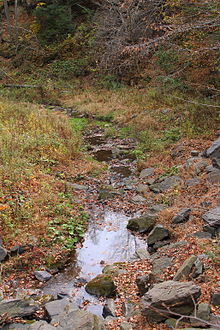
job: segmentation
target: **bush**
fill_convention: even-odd
[[[35,9],[35,14],[37,22],[39,26],[37,34],[38,37],[42,43],[42,44],[46,44],[53,43],[60,40],[65,39],[68,33],[72,32],[74,28],[72,23],[71,18],[70,12],[68,7],[64,5],[52,4],[47,5],[39,6]]]
[[[55,61],[50,65],[49,70],[53,77],[60,78],[70,79],[74,77],[85,76],[87,72],[88,61],[87,57],[75,60],[59,60]]]

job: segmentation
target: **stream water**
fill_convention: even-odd
[[[101,204],[94,206],[90,212],[90,218],[86,234],[85,234],[83,243],[81,247],[77,249],[71,265],[65,271],[54,276],[47,284],[44,288],[45,293],[63,296],[67,295],[73,298],[72,300],[80,306],[86,305],[87,310],[98,315],[102,315],[103,305],[104,301],[90,295],[86,292],[84,287],[86,282],[102,272],[103,266],[116,262],[132,260],[131,259],[137,249],[146,248],[146,242],[131,234],[126,228],[129,217],[119,211],[112,210]],[[113,155],[112,151],[115,146],[111,140],[111,148],[109,148],[109,141],[105,141],[101,135],[97,139],[90,137],[90,144],[93,143],[94,148],[100,148],[92,151],[100,161],[107,161],[109,166],[107,181],[117,188],[123,185],[132,175],[135,165],[132,159],[124,159]],[[114,142],[118,145],[119,141]]]

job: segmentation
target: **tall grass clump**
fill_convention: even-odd
[[[76,157],[78,151],[79,141],[79,137],[73,130],[66,117],[48,111],[41,107],[27,103],[17,103],[0,99],[0,174],[2,178],[8,178],[16,180],[25,173],[29,172],[36,166],[44,168],[55,164],[59,162],[63,163]]]

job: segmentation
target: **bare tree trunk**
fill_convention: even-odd
[[[4,8],[5,14],[7,25],[7,30],[11,37],[12,37],[12,34],[10,20],[9,9],[7,0],[4,0]]]

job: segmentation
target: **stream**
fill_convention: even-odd
[[[106,205],[101,201],[89,208],[89,221],[86,233],[81,247],[77,248],[70,266],[65,269],[65,271],[54,276],[46,285],[43,290],[45,294],[49,294],[58,295],[59,299],[65,296],[70,296],[73,302],[96,315],[102,316],[104,300],[90,295],[86,292],[84,287],[87,281],[102,273],[103,267],[114,262],[123,262],[131,260],[138,249],[146,248],[146,242],[140,238],[131,234],[126,228],[128,222],[129,216],[123,213],[119,205],[117,210]],[[90,152],[96,160],[107,162],[108,168],[106,178],[106,182],[101,183],[110,185],[117,191],[132,189],[132,184],[135,180],[136,161],[131,157],[129,158],[126,151],[134,147],[135,142],[130,139],[106,138],[105,139],[99,131],[84,137],[84,142],[90,145]],[[93,199],[94,192],[91,189],[86,192],[88,199]]]

